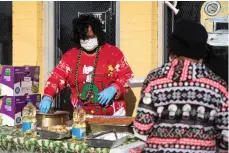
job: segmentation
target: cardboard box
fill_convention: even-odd
[[[27,99],[31,99],[35,107],[36,105],[37,109],[41,100],[41,95],[39,94],[32,94],[34,95],[16,96],[2,96],[4,97],[0,99],[0,115],[2,118],[2,125],[4,125],[13,126],[18,125],[22,123],[22,110],[25,106],[27,101]]]
[[[11,66],[3,65],[1,66],[0,67],[0,96],[21,96],[27,94],[37,94],[39,91],[39,80],[40,68],[37,66]]]

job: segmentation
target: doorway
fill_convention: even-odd
[[[116,45],[116,10],[116,3],[118,2],[108,1],[60,1],[55,3],[55,42],[56,46],[55,55],[55,64],[59,63],[60,60],[62,55],[68,50],[74,46],[72,31],[72,21],[81,14],[92,14],[96,17],[99,18],[103,25],[105,31],[107,35],[107,42],[113,45]],[[71,89],[67,88],[65,90],[60,93],[56,99],[55,107],[62,110],[69,111],[71,115],[72,110],[72,106],[70,100],[70,90]]]

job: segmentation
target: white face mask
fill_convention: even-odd
[[[91,51],[95,49],[98,45],[98,39],[96,38],[89,38],[91,39],[82,40],[81,38],[80,42],[81,46],[82,47],[87,51]]]

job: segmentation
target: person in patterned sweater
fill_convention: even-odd
[[[116,47],[106,43],[105,34],[100,20],[89,14],[90,15],[82,15],[73,21],[73,31],[76,47],[71,49],[64,54],[60,62],[52,72],[51,75],[47,81],[44,91],[44,95],[39,107],[40,113],[47,113],[50,109],[52,102],[56,95],[68,85],[71,87],[71,101],[74,108],[81,105],[87,114],[98,115],[114,115],[125,116],[126,112],[125,93],[128,91],[127,80],[133,77],[132,71],[122,52]]]
[[[170,61],[159,68],[149,73],[143,84],[139,106],[138,105],[136,118],[134,122],[134,129],[136,136],[146,140],[147,144],[143,151],[146,153],[214,153],[223,151],[228,152],[228,93],[227,84],[220,77],[216,75],[202,63],[204,57],[206,52],[206,47],[208,35],[204,27],[200,24],[193,21],[186,20],[178,22],[168,43],[168,48],[170,57]]]

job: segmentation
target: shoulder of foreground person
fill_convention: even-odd
[[[141,93],[143,92],[150,82],[154,81],[159,78],[163,78],[164,68],[167,64],[166,62],[165,64],[160,67],[157,68],[152,70],[152,71],[149,72],[145,80],[144,80],[142,88]]]
[[[211,69],[207,68],[208,76],[207,74],[206,78],[211,80],[215,82],[220,84],[222,86],[228,90],[228,86],[226,81],[212,71]]]
[[[165,71],[165,67],[169,64],[167,63],[163,64],[162,66],[152,70],[148,73],[147,78],[148,79],[151,81],[155,81],[154,80],[159,78],[163,78],[163,75]]]

